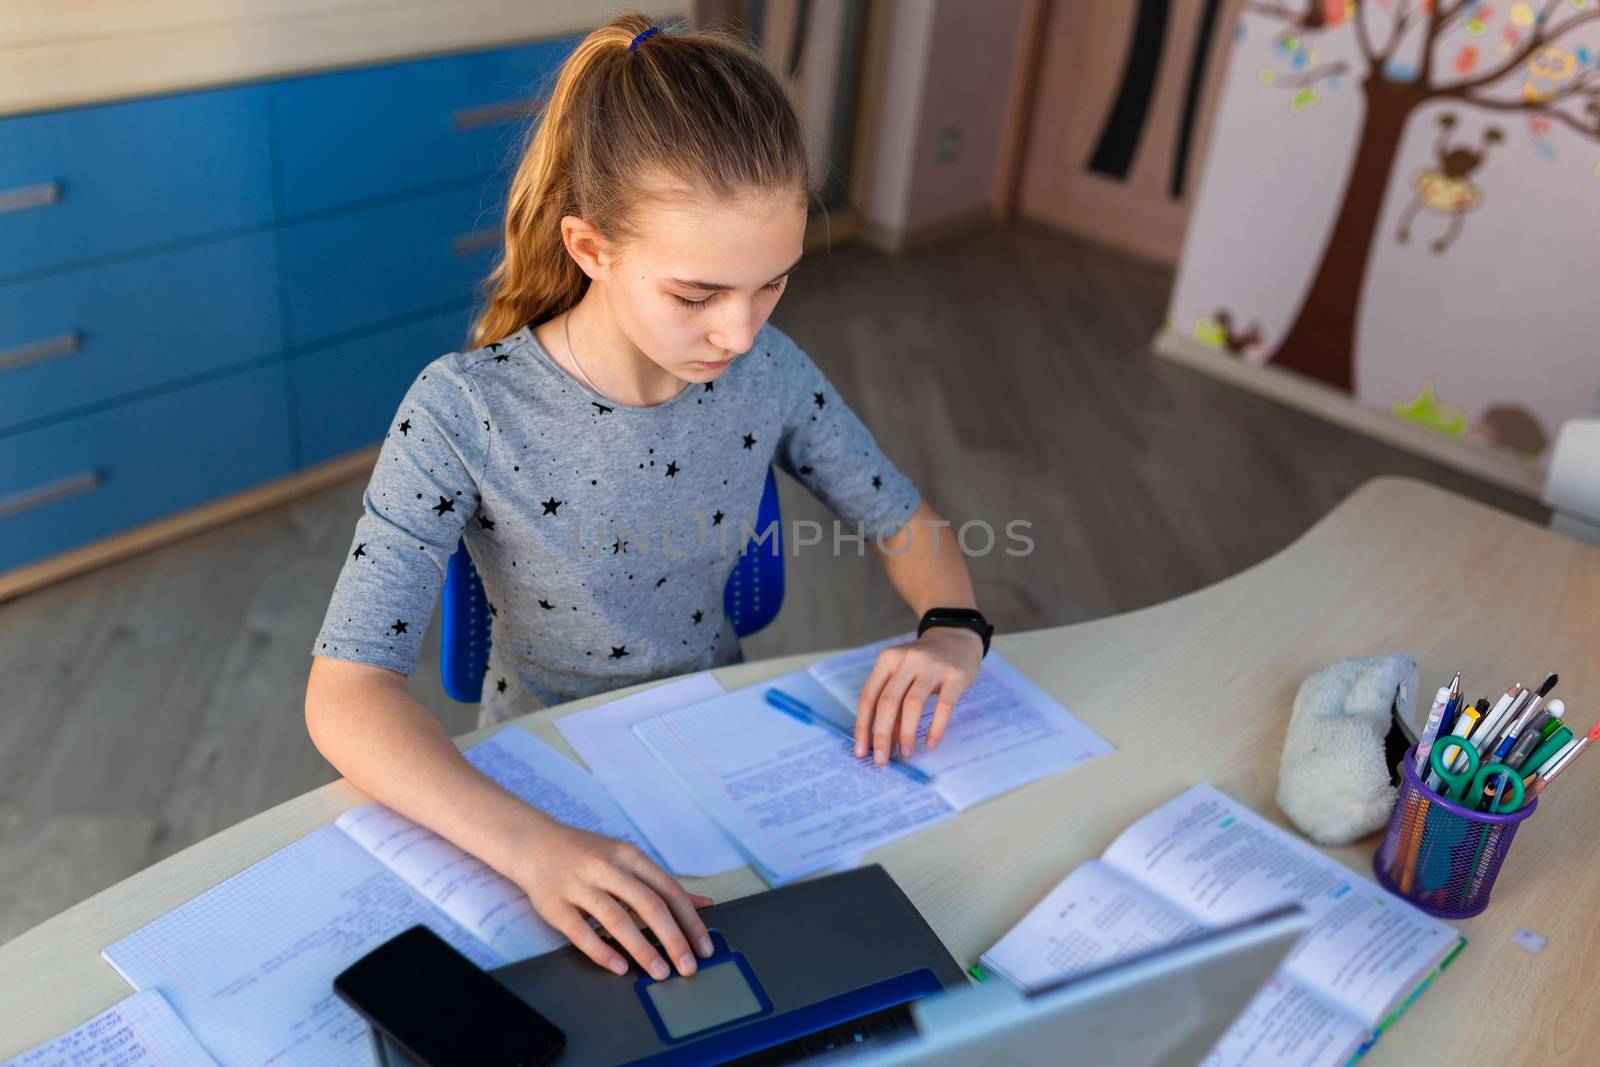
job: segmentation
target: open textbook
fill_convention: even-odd
[[[978,971],[1000,976],[1027,990],[1183,939],[1205,929],[1237,922],[1291,900],[1310,912],[1314,924],[1205,1060],[1206,1067],[1343,1065],[1362,1053],[1465,943],[1453,929],[1376,886],[1207,785],[1197,785],[1135,823],[1111,844],[1100,859],[1083,864],[1062,881],[980,960]]]
[[[976,679],[960,698],[940,746],[927,752],[924,740],[934,706],[931,698],[919,728],[918,754],[907,762],[933,779],[927,782],[854,755],[851,744],[822,726],[796,720],[766,704],[766,689],[777,688],[848,730],[853,724],[857,697],[885,641],[823,660],[810,668],[633,723],[633,732],[673,775],[769,883],[777,884],[826,869],[985,800],[1110,751],[1110,745],[992,651]]]
[[[159,993],[145,990],[126,998],[72,1030],[0,1064],[0,1067],[183,1067],[200,1067],[214,1063],[192,1036]]]
[[[103,950],[102,955],[137,989],[162,993],[203,1046],[224,1067],[273,1064],[338,1065],[373,1063],[367,1024],[332,993],[332,978],[368,951],[416,923],[424,923],[485,970],[557,948],[566,940],[538,917],[522,890],[470,854],[378,803],[349,809],[333,824],[305,836]],[[510,726],[466,752],[466,759],[493,780],[561,822],[635,844],[654,857],[654,852],[593,777],[520,728]]]

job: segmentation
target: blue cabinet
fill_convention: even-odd
[[[0,280],[137,249],[270,222],[274,216],[266,89],[255,87],[100,106],[0,120]]]
[[[463,350],[471,319],[466,309],[457,309],[380,331],[370,332],[350,341],[294,356],[290,362],[290,390],[294,398],[297,457],[300,464],[312,464],[336,457],[383,438],[406,391],[425,366],[443,353]]]
[[[17,566],[289,473],[292,469],[284,364],[273,363],[0,439],[0,569]]]
[[[0,119],[0,571],[35,561],[378,442],[414,375],[436,356],[464,346],[477,291],[498,255],[504,196],[535,107],[577,37],[252,85]]]
[[[283,348],[275,241],[272,232],[259,232],[112,262],[0,287],[0,431],[278,353]]]
[[[487,275],[500,246],[502,182],[495,182],[486,187],[474,184],[285,226],[279,231],[285,285],[284,300],[287,338],[291,347],[301,347],[410,315],[471,301],[477,284]]]
[[[518,47],[284,81],[270,87],[274,119],[279,134],[276,162],[282,213],[289,218],[461,181],[515,166],[532,102],[539,97],[576,40],[557,40]]]

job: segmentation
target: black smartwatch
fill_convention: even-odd
[[[917,629],[919,639],[926,630],[935,627],[951,627],[971,630],[981,636],[984,656],[988,653],[994,628],[978,610],[967,608],[932,608],[923,614]]]

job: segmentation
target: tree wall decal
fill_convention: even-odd
[[[1355,71],[1344,60],[1311,66],[1279,80],[1302,94],[1324,79],[1349,73],[1359,80],[1364,110],[1353,158],[1332,229],[1299,308],[1269,361],[1354,393],[1355,341],[1364,281],[1403,134],[1417,110],[1427,104],[1457,105],[1440,122],[1437,155],[1415,189],[1425,207],[1449,217],[1447,237],[1434,240],[1435,252],[1445,249],[1478,197],[1471,176],[1500,133],[1488,127],[1470,138],[1451,127],[1478,109],[1485,118],[1521,112],[1540,116],[1600,142],[1600,68],[1576,39],[1583,27],[1600,27],[1600,0],[1541,0],[1536,4],[1495,0],[1319,0],[1246,0],[1244,10],[1280,20],[1283,34],[1351,33],[1356,45]],[[1503,22],[1489,63],[1479,67],[1480,45],[1488,52],[1491,25]]]

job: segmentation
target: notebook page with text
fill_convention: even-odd
[[[797,721],[766,705],[762,684],[639,722],[632,729],[772,885],[840,864],[868,850],[954,814],[954,809],[933,789],[892,768],[857,759],[848,744],[825,727]],[[803,672],[771,682],[802,690],[806,681]]]
[[[490,968],[507,962],[416,892],[335,826],[330,825],[301,838],[103,950],[102,956],[138,990],[159,990],[205,1049],[224,1067],[258,1067],[290,1063],[312,1067],[373,1063],[367,1024],[333,994],[332,978],[370,950],[413,925],[423,922],[480,967]]]
[[[1256,915],[1280,903],[1296,901],[1310,913],[1315,923],[1287,958],[1283,971],[1337,1004],[1369,1028],[1375,1028],[1394,1005],[1455,948],[1460,938],[1453,929],[1392,895],[1208,785],[1198,785],[1134,823],[1104,853],[1105,862],[1190,911],[1208,926],[1226,925]]]
[[[983,660],[978,677],[959,698],[939,746],[929,751],[925,745],[937,698],[930,698],[921,715],[912,765],[935,777],[940,793],[959,810],[1112,751],[1113,747],[994,651]],[[807,668],[830,698],[814,702],[814,709],[853,729],[858,698],[882,649],[914,636],[903,635],[830,657]]]
[[[565,944],[565,938],[538,916],[523,890],[491,867],[433,832],[379,804],[368,804],[345,812],[335,823],[415,889],[511,963]],[[562,823],[636,845],[648,855],[654,852],[596,780],[541,740],[518,727],[507,727],[465,752],[468,761],[507,790]]]
[[[72,1030],[4,1062],[0,1067],[197,1067],[216,1063],[194,1039],[158,991],[137,992]]]

